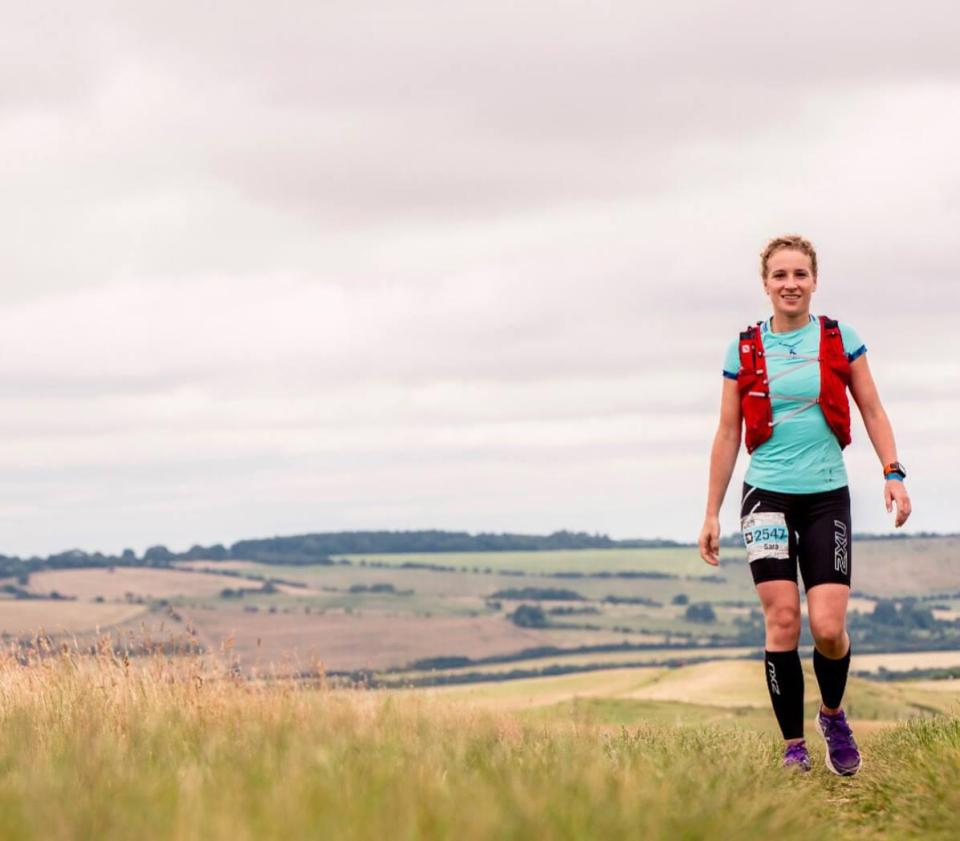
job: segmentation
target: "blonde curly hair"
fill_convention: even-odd
[[[805,254],[810,258],[813,277],[816,277],[818,272],[816,251],[810,241],[796,234],[786,234],[770,240],[761,253],[761,261],[760,265],[762,278],[766,278],[768,270],[768,261],[773,254],[782,249],[795,249]]]

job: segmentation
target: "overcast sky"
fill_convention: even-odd
[[[960,488],[960,364],[954,351],[960,305],[957,246],[960,223],[960,12],[953,2],[918,2],[894,15],[872,1],[806,3],[797,12],[749,2],[284,2],[102,2],[33,6],[3,0],[0,34],[0,554],[191,545],[307,531],[426,528],[543,532],[562,528],[694,540],[702,521],[710,444],[717,420],[724,349],[737,330],[769,313],[757,270],[757,253],[772,234],[800,231],[818,246],[821,278],[813,305],[861,333],[907,469],[915,509],[910,530],[956,530]],[[877,458],[857,417],[848,458],[856,530],[888,531]],[[737,529],[736,497],[748,457],[742,451],[722,519],[724,533]]]

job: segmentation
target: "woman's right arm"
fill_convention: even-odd
[[[714,440],[711,453],[707,504],[704,524],[698,541],[701,557],[711,565],[719,565],[719,539],[720,535],[719,512],[735,465],[741,442],[741,411],[738,385],[735,380],[724,378],[721,402],[720,421]]]

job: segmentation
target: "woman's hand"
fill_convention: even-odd
[[[705,520],[700,534],[698,542],[700,554],[704,561],[709,564],[715,566],[719,566],[719,541],[720,529],[719,518],[708,516]]]
[[[884,497],[887,513],[892,512],[892,506],[896,503],[897,511],[895,522],[895,527],[899,528],[906,522],[911,513],[912,508],[909,495],[902,481],[893,479],[885,481],[884,493]]]

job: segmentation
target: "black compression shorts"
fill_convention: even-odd
[[[798,566],[806,590],[820,583],[841,583],[849,587],[851,580],[851,522],[849,490],[847,486],[824,492],[804,494],[786,494],[758,488],[744,483],[741,505],[741,529],[755,585],[772,579],[798,581]]]

